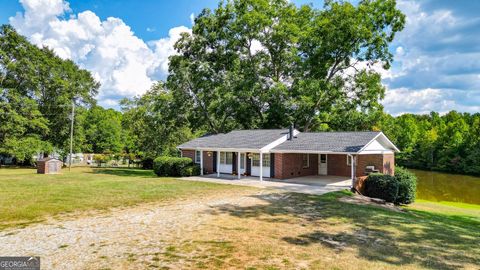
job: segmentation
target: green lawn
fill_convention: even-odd
[[[71,172],[65,169],[58,175],[48,175],[36,174],[35,169],[22,169],[0,168],[0,229],[12,226],[24,225],[42,220],[47,216],[79,210],[102,209],[119,206],[126,206],[143,202],[164,201],[190,196],[223,190],[228,190],[242,188],[208,183],[183,181],[170,178],[158,178],[152,171],[146,170],[117,168],[113,169],[99,168],[73,168]]]
[[[236,186],[184,181],[167,178],[158,178],[150,171],[131,169],[102,169],[76,168],[70,173],[66,169],[62,175],[38,175],[31,169],[2,169],[0,171],[0,228],[24,225],[42,220],[48,216],[79,210],[102,209],[153,201],[170,203],[174,200],[221,193],[220,196],[243,196],[247,198],[255,198],[255,202],[243,206],[235,204],[213,204],[209,210],[210,218],[202,222],[202,229],[190,231],[169,242],[159,241],[157,246],[149,247],[154,253],[137,253],[125,258],[114,258],[132,269],[140,263],[157,267],[217,269],[234,268],[261,269],[290,269],[294,268],[319,269],[477,269],[480,264],[480,206],[443,202],[419,201],[401,211],[394,211],[374,205],[353,204],[339,199],[345,196],[352,196],[349,192],[336,192],[319,196],[294,193],[279,193],[267,190],[263,191]]]
[[[352,195],[348,192],[336,192],[319,196],[292,193],[277,197],[267,194],[257,197],[267,203],[243,207],[228,205],[218,206],[213,213],[217,217],[208,226],[182,242],[173,243],[169,250],[162,253],[159,261],[168,261],[175,267],[194,269],[232,269],[236,268],[257,269],[396,269],[477,269],[480,264],[480,218],[476,212],[468,213],[465,208],[463,214],[441,213],[444,206],[429,204],[431,211],[417,210],[425,206],[423,202],[409,207],[404,211],[395,211],[371,205],[360,205],[339,201],[340,197]],[[185,258],[192,258],[185,266]]]

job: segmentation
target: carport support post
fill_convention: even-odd
[[[355,188],[355,159],[353,155],[349,154],[348,156],[349,156],[351,160],[350,164],[351,162],[351,176],[352,184],[352,188]]]
[[[241,153],[239,152],[238,151],[237,158],[237,171],[238,179],[241,179],[240,166],[241,162],[240,161],[240,157]]]
[[[201,175],[205,174],[203,172],[203,150],[200,150],[200,168],[201,170],[200,175]]]
[[[217,172],[217,177],[220,177],[220,151],[217,151],[217,156],[216,154],[217,158],[216,162],[217,164],[216,168]]]
[[[263,181],[263,154],[264,153],[260,152],[260,181]]]

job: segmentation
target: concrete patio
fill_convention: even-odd
[[[332,176],[307,176],[288,179],[281,179],[265,178],[261,182],[258,177],[243,176],[239,180],[236,175],[221,174],[218,178],[216,174],[208,174],[210,175],[186,177],[180,178],[180,180],[199,181],[224,184],[247,186],[259,188],[277,189],[292,192],[321,195],[330,192],[343,190],[351,188],[351,181],[348,177]]]

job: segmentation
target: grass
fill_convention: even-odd
[[[423,203],[409,207],[403,212],[367,205],[356,205],[339,201],[339,197],[352,195],[347,192],[337,192],[319,196],[290,193],[274,196],[267,194],[255,196],[262,202],[251,206],[222,205],[214,206],[212,222],[183,240],[172,244],[175,248],[169,247],[168,259],[164,254],[160,261],[167,259],[171,268],[222,269],[242,268],[247,269],[435,269],[477,269],[480,264],[480,217],[474,212],[454,215],[450,212],[440,213],[444,206],[440,204],[434,212],[417,209],[423,207]],[[430,203],[429,208],[434,209],[434,205]]]
[[[61,175],[48,175],[36,174],[35,169],[22,169],[0,168],[0,219],[0,229],[14,226],[25,225],[43,220],[49,216],[81,210],[106,209],[113,207],[134,205],[140,203],[158,201],[165,201],[208,193],[241,188],[216,184],[178,180],[170,178],[158,178],[152,171],[136,169],[117,168],[113,169],[99,168],[73,168],[71,172],[65,169]]]
[[[171,240],[159,238],[159,242],[145,248],[138,242],[138,253],[129,253],[123,258],[115,258],[123,266],[133,268],[139,265],[162,269],[397,269],[477,269],[480,264],[480,206],[445,202],[437,203],[425,201],[419,201],[401,211],[395,211],[371,205],[358,205],[338,200],[339,198],[353,195],[349,192],[335,192],[319,196],[294,193],[279,193],[267,190],[239,194],[239,200],[246,199],[249,204],[221,203],[210,204],[207,212],[198,213],[209,217],[187,232],[180,232]],[[61,175],[37,175],[32,169],[0,169],[0,228],[23,225],[67,212],[125,206],[146,202],[168,202],[222,192],[231,196],[244,187],[185,181],[156,177],[149,171],[130,169],[100,169],[76,168],[70,174],[67,170]],[[101,256],[107,264],[114,258]],[[58,249],[70,247],[63,245]]]

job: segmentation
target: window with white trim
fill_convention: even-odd
[[[252,159],[252,166],[257,167],[261,166],[260,165],[260,154],[256,153],[253,153],[251,157]]]
[[[231,152],[220,152],[220,164],[232,164],[233,162],[233,153]]]
[[[262,161],[263,167],[270,167],[270,154],[263,154],[263,163]]]
[[[303,168],[309,168],[309,154],[303,154],[302,158],[302,162]]]
[[[256,153],[253,153],[251,157],[252,159],[252,166],[256,167],[260,167],[260,154]],[[262,161],[262,166],[265,167],[270,167],[270,154],[263,154]]]
[[[201,160],[201,151],[196,150],[195,153],[195,163],[199,164]]]

